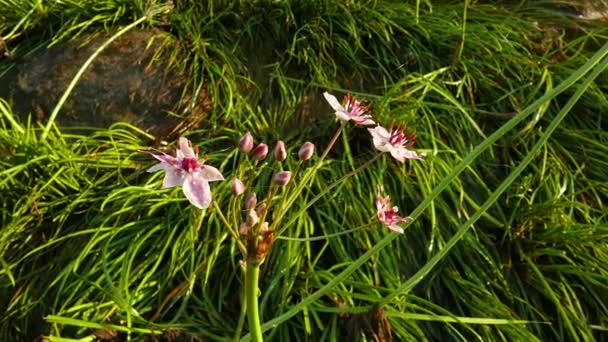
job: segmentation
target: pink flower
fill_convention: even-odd
[[[366,114],[369,110],[368,106],[363,106],[362,102],[349,95],[344,96],[344,105],[340,104],[336,97],[324,91],[323,95],[334,111],[339,120],[344,121],[352,120],[355,124],[364,125],[371,125],[375,124],[370,114]]]
[[[165,154],[152,154],[152,156],[160,161],[160,163],[149,168],[146,172],[154,172],[163,169],[166,173],[163,181],[162,188],[169,188],[178,186],[182,186],[185,195],[192,205],[205,210],[210,205],[212,198],[209,182],[214,181],[219,181],[224,179],[219,170],[212,166],[204,165],[204,161],[198,161],[198,151],[194,151],[189,140],[184,137],[179,138],[175,157]]]
[[[404,159],[421,159],[426,155],[425,153],[419,154],[413,151],[406,149],[414,144],[416,138],[416,134],[405,135],[405,129],[398,128],[389,130],[379,125],[374,128],[368,129],[373,138],[373,143],[376,149],[382,152],[389,152],[394,158],[400,162],[404,162]]]
[[[390,196],[383,197],[383,186],[378,186],[377,196],[376,200],[377,216],[381,223],[388,227],[392,231],[398,233],[403,234],[404,229],[397,225],[407,222],[408,217],[402,217],[397,215],[398,211],[398,207],[396,206],[391,207],[391,203]]]

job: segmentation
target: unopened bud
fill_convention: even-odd
[[[268,145],[261,143],[262,144],[258,144],[253,150],[253,158],[257,160],[264,160],[266,157],[268,153]]]
[[[245,153],[249,153],[253,148],[254,140],[253,142],[253,137],[250,132],[246,132],[240,140],[238,146],[241,151]]]
[[[247,225],[251,227],[255,226],[259,221],[259,218],[255,210],[251,209],[248,212],[246,220]]]
[[[249,230],[249,226],[245,223],[242,223],[239,228],[239,233],[243,235],[245,235],[247,234]]]
[[[300,160],[307,160],[311,158],[314,153],[315,147],[314,143],[309,142],[305,142],[299,150],[298,152],[298,156]]]
[[[273,182],[278,185],[280,186],[284,186],[288,184],[291,178],[291,172],[289,171],[283,171],[275,174],[273,178]]]
[[[247,197],[245,201],[245,205],[247,209],[254,209],[257,204],[257,197],[256,193],[253,193],[248,196]]]
[[[244,193],[245,189],[245,187],[243,183],[240,179],[236,178],[234,178],[231,185],[231,191],[234,195],[238,196]]]
[[[282,161],[286,159],[287,155],[287,153],[285,145],[283,141],[279,140],[276,144],[274,151],[274,155],[275,157],[278,161]]]
[[[257,215],[261,217],[262,216],[265,214],[267,207],[265,203],[261,203],[255,210],[256,210]]]

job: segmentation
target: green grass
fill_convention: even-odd
[[[365,170],[339,183],[334,182],[375,156],[365,129],[348,126],[316,177],[282,221],[283,239],[278,238],[261,270],[260,308],[267,341],[372,339],[390,326],[394,340],[573,341],[607,340],[608,336],[608,177],[608,113],[605,23],[577,21],[567,10],[568,2],[466,1],[273,2],[174,1],[174,5],[113,0],[48,2],[0,0],[0,34],[15,59],[0,60],[0,76],[31,50],[93,32],[116,32],[143,17],[140,27],[159,29],[164,43],[156,56],[168,56],[176,71],[188,76],[187,92],[205,87],[213,104],[207,122],[187,134],[228,178],[237,171],[240,159],[233,147],[245,130],[251,130],[258,141],[284,140],[293,154],[306,139],[323,149],[338,126],[320,94],[351,92],[368,97],[379,122],[402,121],[418,134],[416,148],[429,154],[424,161],[399,164],[385,156]],[[154,160],[141,152],[157,138],[124,123],[107,128],[65,129],[49,124],[48,129],[23,119],[6,102],[0,102],[0,310],[0,341],[32,340],[42,333],[52,341],[93,340],[104,332],[121,340],[171,340],[180,334],[209,340],[248,340],[246,323],[239,334],[243,283],[240,252],[215,209],[201,213],[189,205],[179,189],[160,190],[161,175],[144,173]],[[375,185],[382,183],[402,212],[414,217],[403,236],[391,235],[375,221]],[[214,198],[223,209],[234,207],[229,181],[212,184]],[[283,167],[294,170],[298,161],[288,159]],[[264,194],[267,185],[261,181],[255,190]],[[270,177],[271,164],[259,177]]]

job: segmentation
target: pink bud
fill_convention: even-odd
[[[283,171],[275,174],[273,178],[273,182],[278,185],[280,186],[284,186],[288,184],[291,178],[291,172],[289,171]]]
[[[245,223],[242,223],[239,227],[239,233],[245,235],[247,234],[249,230],[249,226]]]
[[[278,161],[282,161],[286,159],[287,155],[287,153],[285,145],[283,141],[279,140],[280,141],[277,141],[274,151],[274,155],[275,157]]]
[[[253,150],[253,158],[257,160],[264,160],[266,157],[268,153],[268,145],[261,143],[262,144],[258,144]]]
[[[309,142],[305,142],[300,149],[298,153],[298,156],[300,160],[307,160],[311,158],[313,154],[315,149],[315,145],[313,143]]]
[[[253,138],[250,132],[248,130],[243,136],[240,140],[238,146],[241,151],[245,153],[249,153],[253,148],[253,144],[254,144]]]
[[[265,214],[267,207],[265,203],[262,203],[255,209],[258,216],[263,216]]]
[[[248,214],[246,220],[247,225],[251,227],[256,225],[259,221],[259,218],[255,210],[251,209],[248,212]]]
[[[238,196],[244,193],[245,189],[245,187],[243,183],[240,179],[236,178],[234,178],[231,185],[231,191],[234,195]]]
[[[245,205],[247,209],[254,209],[257,204],[257,197],[256,193],[253,193],[247,197],[245,201]]]

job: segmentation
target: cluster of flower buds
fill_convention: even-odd
[[[245,198],[245,206],[247,213],[245,218],[245,222],[241,223],[239,229],[239,233],[245,237],[248,258],[248,262],[263,263],[274,241],[274,234],[269,228],[269,224],[266,220],[267,209],[267,205],[263,203],[258,204],[256,193],[252,193]]]
[[[269,146],[263,142],[255,146],[253,137],[250,132],[246,132],[239,141],[238,148],[245,153],[251,153],[253,159],[259,161],[266,159],[269,153]],[[308,160],[313,156],[315,149],[315,145],[311,142],[307,141],[299,148],[298,155],[299,160],[304,161]],[[286,160],[288,156],[286,145],[284,141],[280,140],[275,145],[275,146],[272,154],[277,161],[281,162]],[[273,184],[280,186],[285,186],[292,180],[292,173],[289,171],[279,171],[272,178]],[[244,189],[243,183],[239,180],[238,183],[235,179],[232,186],[232,192],[236,195],[240,195]]]
[[[255,146],[253,137],[250,132],[246,132],[239,141],[238,148],[244,153],[251,153],[254,160],[260,161],[266,159],[269,153],[269,146],[263,142]],[[315,150],[315,146],[312,142],[306,141],[300,148],[298,152],[298,159],[304,161],[309,160],[313,155]],[[283,161],[287,159],[288,155],[286,145],[284,141],[280,140],[276,142],[276,143],[272,154],[277,161]]]
[[[274,234],[269,228],[269,224],[266,219],[268,208],[266,203],[258,203],[257,193],[252,193],[244,198],[244,205],[247,213],[239,227],[239,233],[245,238],[248,257],[248,261],[252,261],[261,263],[267,254],[271,245],[274,240]],[[250,132],[246,132],[240,139],[238,145],[239,150],[244,153],[249,154],[253,161],[263,161],[271,154],[275,161],[282,162],[288,158],[288,150],[285,142],[281,140],[277,141],[272,151],[269,150],[269,146],[264,143],[255,144],[253,136]],[[287,185],[291,182],[293,175],[291,171],[286,170],[275,172],[270,180],[274,186],[283,187]],[[302,145],[298,151],[298,160],[303,161],[311,159],[314,154],[315,146],[312,142],[307,141]],[[236,196],[242,195],[246,190],[244,182],[238,178],[234,178],[231,185],[231,191]],[[272,199],[272,195],[269,195],[268,200]]]

